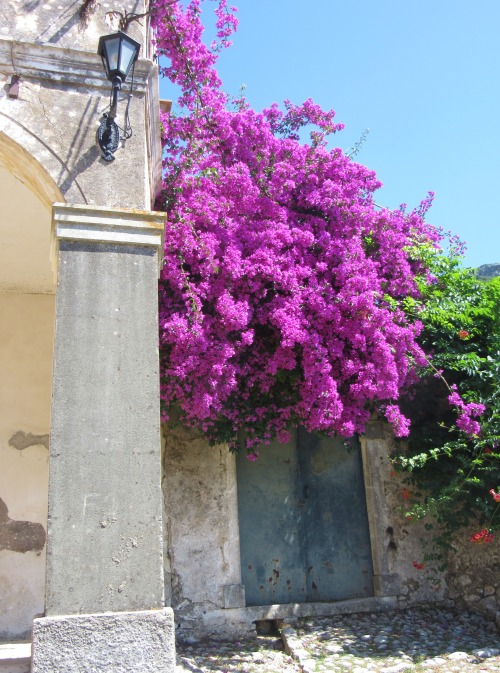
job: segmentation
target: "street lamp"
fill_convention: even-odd
[[[114,153],[118,147],[120,139],[119,128],[115,121],[117,110],[118,95],[122,85],[138,57],[140,45],[122,31],[99,38],[98,53],[102,59],[105,72],[107,77],[112,83],[111,103],[109,112],[104,114],[97,133],[98,143],[103,153],[103,158],[109,162],[114,160]]]

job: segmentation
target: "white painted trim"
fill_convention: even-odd
[[[163,258],[163,248],[166,214],[161,212],[130,209],[108,209],[95,206],[82,206],[57,203],[53,205],[52,228],[52,259],[55,268],[57,264],[57,256],[59,241],[79,241],[89,243],[104,243],[152,247],[158,249],[158,266],[160,271],[162,266]]]

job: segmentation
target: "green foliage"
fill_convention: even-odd
[[[429,365],[420,372],[422,378],[413,396],[406,400],[402,410],[413,420],[409,441],[399,444],[399,450],[393,457],[395,465],[408,475],[406,481],[412,485],[413,500],[410,517],[423,518],[432,515],[441,525],[437,542],[446,548],[455,531],[474,523],[492,530],[500,528],[500,497],[494,498],[500,487],[500,277],[484,282],[477,279],[473,270],[462,268],[455,257],[435,256],[431,266],[436,282],[430,285],[421,284],[423,301],[420,305],[416,302],[408,303],[405,309],[424,324],[420,339],[424,352],[430,354]],[[481,429],[478,435],[468,435],[457,426],[457,410],[448,400],[454,386],[465,403],[481,403],[487,408],[479,419]]]

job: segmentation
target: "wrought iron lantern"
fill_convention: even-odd
[[[120,130],[115,121],[117,111],[118,95],[124,82],[137,60],[140,48],[140,44],[121,31],[99,38],[98,53],[101,57],[106,75],[112,84],[110,110],[104,114],[97,133],[98,143],[102,151],[103,158],[107,161],[113,161],[115,152],[119,145],[120,139]],[[131,129],[128,123],[128,107],[127,105],[125,137],[130,137]]]

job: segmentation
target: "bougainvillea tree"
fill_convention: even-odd
[[[218,53],[236,27],[235,9],[220,0],[215,3],[217,41],[208,47],[202,41],[201,0],[193,0],[186,6],[176,0],[153,0],[152,19],[163,74],[182,90],[172,114],[163,116],[164,180],[159,206],[168,213],[164,266],[160,288],[161,389],[165,410],[176,404],[185,422],[202,428],[212,441],[226,441],[234,448],[239,432],[245,430],[247,449],[276,435],[284,442],[289,426],[300,423],[309,430],[350,436],[362,431],[374,410],[383,413],[399,436],[408,433],[408,424],[397,403],[415,362],[423,362],[416,339],[421,325],[403,311],[404,301],[419,294],[416,279],[427,273],[419,251],[435,245],[439,235],[423,220],[430,198],[414,211],[380,209],[373,200],[380,183],[372,171],[354,161],[340,149],[328,147],[328,136],[342,130],[331,111],[324,111],[310,100],[297,106],[285,100],[282,110],[275,103],[262,112],[253,111],[243,98],[233,101],[224,93],[215,68]],[[311,130],[308,142],[300,142],[305,127]]]

